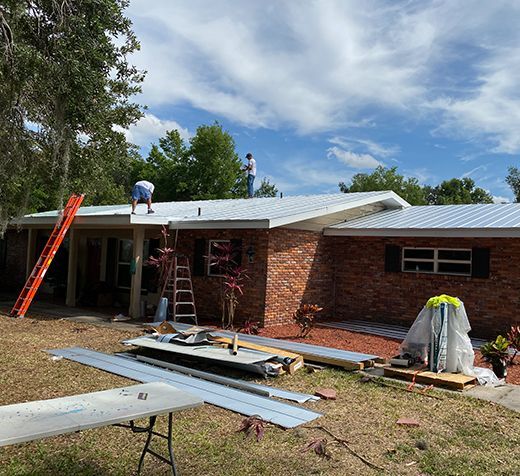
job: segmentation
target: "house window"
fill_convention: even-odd
[[[236,266],[240,267],[242,262],[242,240],[238,239],[233,239],[229,240],[209,240],[209,251],[208,255],[209,257],[207,265],[207,276],[222,276],[225,274],[225,270],[223,266],[219,265],[218,258],[227,255],[231,254],[231,261],[228,261],[228,266],[234,267]]]
[[[7,255],[7,242],[6,238],[1,238],[0,241],[0,269],[2,269],[6,267]]]
[[[219,245],[229,246],[231,244],[230,240],[209,240],[209,255],[207,271],[208,276],[222,276],[226,273],[221,265],[220,267],[217,260],[225,254],[225,250],[221,249]]]
[[[412,248],[404,248],[402,258],[402,271],[407,272],[432,273],[441,274],[451,274],[456,275],[471,276],[472,252],[470,249]]]

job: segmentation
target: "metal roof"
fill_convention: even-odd
[[[396,210],[385,210],[330,226],[323,231],[327,235],[367,236],[442,236],[453,237],[520,236],[520,204],[481,204],[459,205],[414,206]]]
[[[130,204],[84,207],[79,208],[75,224],[100,224],[129,225],[133,224],[168,225],[173,228],[269,228],[328,217],[325,223],[319,222],[320,228],[345,219],[348,215],[340,215],[349,210],[370,205],[379,204],[381,208],[394,208],[410,205],[391,190],[374,192],[344,193],[263,198],[190,201],[180,202],[161,202],[153,204],[154,214],[148,215],[144,204],[138,205],[135,216],[130,214]],[[58,210],[27,215],[17,222],[24,225],[51,223],[57,218]]]

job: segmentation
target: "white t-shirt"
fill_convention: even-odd
[[[141,180],[143,181],[138,181],[135,185],[144,187],[144,188],[148,190],[153,194],[155,186],[150,182],[145,180]]]
[[[250,168],[248,171],[248,175],[251,175],[256,176],[256,162],[254,158],[250,159],[248,164]]]

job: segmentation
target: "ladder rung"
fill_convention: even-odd
[[[180,277],[176,277],[175,280],[178,281],[191,281],[191,279],[190,278]]]
[[[175,317],[196,317],[196,314],[177,314],[176,312]]]
[[[184,289],[178,289],[177,288],[176,293],[188,293],[193,294],[193,291],[192,290]]]
[[[194,306],[194,303],[192,302],[176,302],[175,305],[190,305]]]

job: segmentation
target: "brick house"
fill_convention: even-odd
[[[516,312],[519,306],[520,272],[520,204],[412,207],[393,192],[366,192],[362,193],[251,199],[161,203],[154,204],[155,215],[145,215],[145,208],[138,208],[138,215],[130,215],[130,206],[81,207],[67,238],[49,272],[42,292],[61,296],[67,305],[127,305],[131,316],[139,316],[143,299],[154,304],[158,297],[152,269],[142,264],[159,245],[161,226],[167,226],[178,251],[189,257],[199,318],[219,323],[219,278],[208,264],[207,256],[214,251],[214,242],[233,241],[249,277],[237,310],[238,320],[253,319],[267,325],[288,323],[300,302],[317,303],[323,307],[322,317],[326,319],[368,319],[410,325],[428,297],[442,293],[455,294],[465,302],[476,335],[486,336],[519,322]],[[11,228],[0,242],[0,287],[17,291],[30,271],[56,219],[56,211],[29,215],[19,221],[17,230]]]

